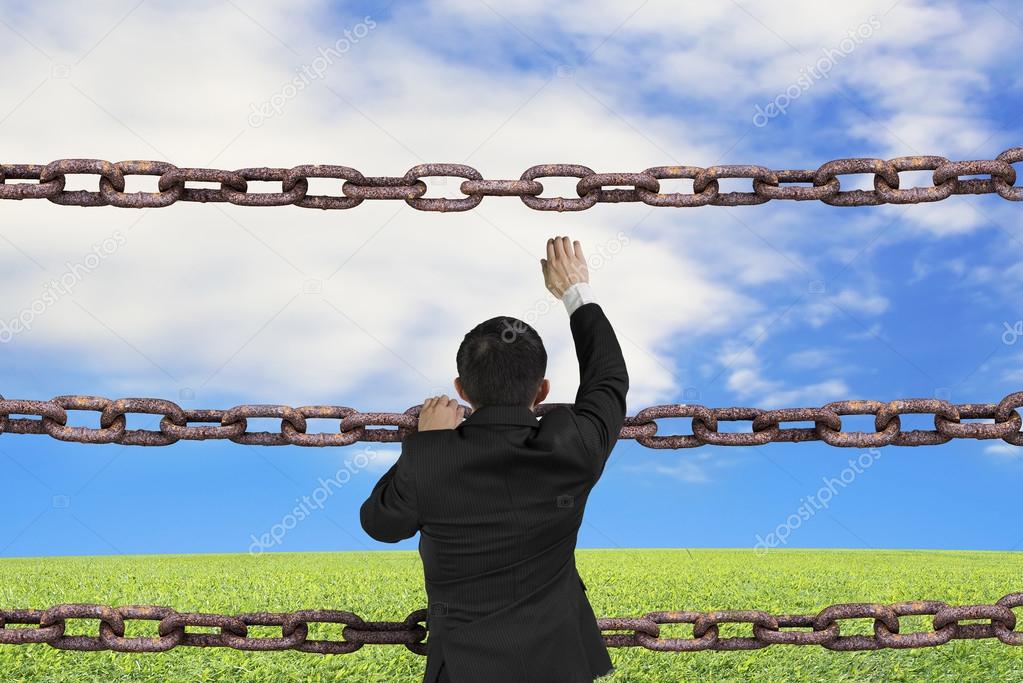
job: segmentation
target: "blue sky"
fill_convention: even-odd
[[[540,214],[511,199],[492,198],[466,214],[434,215],[383,202],[340,213],[185,204],[144,212],[7,202],[0,228],[0,321],[11,321],[31,309],[44,287],[100,248],[103,258],[32,318],[32,327],[1,344],[0,394],[37,400],[70,393],[168,398],[188,407],[229,407],[239,403],[334,404],[397,412],[451,387],[457,343],[474,323],[501,313],[524,317],[547,308],[538,262],[546,236],[568,233],[591,249],[617,252],[592,273],[593,286],[622,341],[632,380],[628,409],[673,402],[770,407],[814,405],[845,398],[941,397],[957,402],[994,402],[1023,387],[1021,340],[1004,333],[1022,319],[1019,206],[994,196],[962,196],[931,205],[840,208],[807,202],[678,210],[611,204],[573,215]],[[11,163],[43,163],[63,157],[164,159],[183,166],[237,167],[332,162],[392,176],[426,160],[470,163],[488,177],[516,177],[533,163],[580,163],[605,172],[672,164],[756,163],[774,168],[813,168],[831,158],[936,154],[955,159],[989,158],[1022,142],[1019,75],[1006,67],[1004,46],[1019,44],[1023,12],[1006,1],[967,5],[889,1],[840,8],[807,3],[799,12],[761,3],[597,5],[463,2],[403,5],[400,13],[372,4],[196,6],[181,14],[147,3],[87,13],[69,4],[75,22],[56,26],[35,6],[4,14],[13,65],[0,108],[0,132]],[[931,448],[837,449],[818,444],[652,451],[623,440],[589,501],[579,547],[751,547],[784,528],[784,547],[1020,549],[1014,492],[1023,482],[1023,456],[1002,442],[955,442]],[[359,529],[357,508],[397,453],[397,444],[360,444],[344,449],[257,448],[225,443],[183,443],[156,449],[66,444],[40,437],[1,435],[0,460],[6,498],[0,556],[416,548],[416,538],[393,546],[374,542]],[[571,401],[577,376],[565,315],[556,307],[534,320],[551,356],[552,400]],[[783,114],[756,126],[753,117],[830,54],[828,77],[806,80]],[[851,461],[870,463],[804,518],[795,518]],[[311,78],[318,56],[333,46],[336,56]],[[191,47],[173,65],[160,56],[182,45]],[[845,418],[846,429],[870,429],[870,418]],[[929,428],[927,417],[906,417],[903,428]],[[928,174],[903,173],[903,185],[926,183]],[[688,420],[662,420],[659,430],[686,429]],[[69,189],[92,188],[95,177],[69,180]],[[551,180],[550,193],[571,192],[572,182]],[[140,40],[154,50],[122,59]],[[285,86],[304,72],[301,89],[289,96]],[[155,426],[156,420],[133,416],[128,426]],[[747,189],[731,180],[721,190]]]

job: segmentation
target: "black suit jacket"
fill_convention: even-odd
[[[624,422],[628,376],[621,349],[611,326],[598,303],[583,304],[569,317],[580,368],[580,384],[574,405],[554,407],[539,420],[528,407],[485,406],[473,412],[457,429],[414,432],[404,439],[399,460],[382,477],[360,509],[361,526],[373,539],[393,543],[421,532],[419,546],[429,603],[426,683],[434,683],[442,661],[452,683],[566,683],[589,681],[613,668],[575,564],[574,552],[588,494],[599,478]]]

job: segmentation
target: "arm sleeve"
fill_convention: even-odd
[[[627,389],[629,382],[626,365],[617,337],[599,304],[591,302],[580,305],[570,316],[570,323],[580,370],[580,384],[572,410],[588,454],[594,459],[597,480],[617,439],[625,419]]]
[[[591,286],[585,282],[581,282],[571,286],[563,293],[562,300],[568,314],[570,315],[581,306],[586,303],[595,302],[596,298]]]
[[[394,543],[412,536],[420,529],[418,517],[416,478],[414,468],[414,451],[409,440],[416,435],[412,434],[403,443],[402,452],[397,461],[380,479],[360,509],[360,519],[361,525],[368,535],[378,541],[389,543]]]

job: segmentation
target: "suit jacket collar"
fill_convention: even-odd
[[[463,424],[475,425],[490,424],[519,425],[524,426],[537,427],[539,422],[531,409],[524,406],[483,406],[473,411],[463,422]]]

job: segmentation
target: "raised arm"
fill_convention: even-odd
[[[418,431],[406,435],[402,442],[402,451],[397,462],[382,476],[360,509],[360,522],[367,534],[378,541],[392,543],[411,537],[420,529],[415,467],[420,458],[427,457],[441,444],[444,431],[454,429],[462,420],[465,410],[456,401],[445,396],[436,396],[425,399],[418,418]]]
[[[580,243],[570,241],[568,237],[556,237],[547,241],[547,259],[541,259],[547,289],[564,302],[568,312],[580,370],[580,384],[573,409],[586,449],[599,463],[598,478],[618,437],[625,418],[628,375],[622,352],[614,331],[600,306],[596,302],[589,282],[587,265]]]

